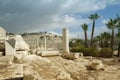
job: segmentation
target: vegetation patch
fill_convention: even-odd
[[[100,57],[108,58],[112,57],[112,49],[110,48],[102,48],[99,53],[100,53]]]

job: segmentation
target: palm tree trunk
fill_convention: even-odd
[[[118,48],[118,52],[117,56],[120,57],[120,40],[119,42]]]
[[[88,47],[87,40],[87,33],[88,32],[84,31],[85,37],[85,43],[86,49]]]
[[[89,45],[93,46],[93,40],[94,32],[95,24],[95,20],[93,20],[92,30],[91,37],[91,44]]]
[[[113,52],[114,40],[114,29],[113,27],[112,32],[111,43],[111,48]]]

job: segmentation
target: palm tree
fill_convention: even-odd
[[[85,40],[85,44],[86,48],[88,47],[87,40],[87,34],[88,26],[85,22],[83,25],[82,23],[82,28],[84,31]]]
[[[94,33],[95,23],[95,21],[99,18],[101,17],[96,13],[95,14],[91,14],[88,18],[92,20],[93,22],[92,27],[91,40],[90,46],[91,45],[92,47]]]
[[[120,37],[120,16],[118,14],[116,18],[118,22],[117,29],[118,29],[118,33],[115,35],[118,37]],[[119,40],[118,48],[118,52],[117,56],[120,56],[120,42]]]
[[[110,42],[110,33],[106,32],[102,32],[104,33],[101,33],[101,37],[102,47],[105,48],[103,47],[108,47],[109,42],[108,44],[109,40]]]
[[[113,51],[114,41],[114,30],[117,26],[118,24],[117,19],[113,19],[109,18],[111,19],[106,23],[108,29],[112,30],[111,41],[111,48]]]
[[[116,18],[119,24],[120,22],[120,17],[117,13],[116,17],[117,16]]]
[[[101,35],[99,35],[94,38],[97,42],[97,45],[101,47],[102,49],[102,40]]]
[[[106,32],[104,32],[99,35],[95,37],[96,41],[98,41],[101,48],[108,47],[109,45],[110,37],[110,33]]]
[[[116,35],[118,37],[120,37],[120,28],[117,28],[118,31]]]
[[[118,14],[116,18],[118,22],[117,29],[118,29],[118,33],[115,35],[118,37],[120,37],[120,16]]]
[[[119,40],[118,48],[118,52],[117,56],[119,56],[120,58],[120,42]]]

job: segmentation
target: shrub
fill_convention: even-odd
[[[84,56],[94,56],[95,57],[99,56],[99,54],[98,50],[92,47],[86,48],[84,46],[80,46],[76,45],[76,46],[71,47],[70,51],[73,52],[82,52]]]
[[[99,53],[97,49],[90,47],[88,48],[83,48],[83,55],[86,56],[92,56],[96,57],[99,56]]]
[[[107,58],[112,57],[112,49],[108,48],[102,48],[99,53],[100,53],[100,57],[102,57]]]
[[[82,52],[82,49],[85,47],[83,46],[76,45],[70,48],[71,53],[72,52]]]

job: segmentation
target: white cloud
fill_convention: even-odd
[[[77,17],[76,16],[78,15],[71,14],[67,14],[65,15],[60,16],[62,17],[57,17],[60,19],[57,19],[56,23],[59,25],[64,27],[65,26],[71,27],[72,26],[79,26],[84,23],[89,23],[90,22],[89,19],[82,19],[81,16]]]
[[[92,11],[99,10],[105,8],[105,3],[104,5],[103,1],[100,1],[100,2],[97,0],[91,0],[93,1],[87,0],[65,0],[67,1],[63,4],[62,9],[66,12],[80,12],[84,13]]]
[[[53,19],[52,18],[51,23],[47,24],[39,24],[39,26],[35,26],[39,28],[35,28],[37,29],[33,28],[31,30],[34,31],[38,31],[42,28],[42,30],[45,30],[43,31],[47,30],[48,32],[48,30],[52,31],[50,30],[60,29],[65,28],[63,27],[70,28],[74,26],[76,29],[76,27],[80,27],[81,24],[86,23],[90,23],[89,19],[84,19],[80,17],[82,16],[79,16],[79,18],[74,16],[77,16],[73,14],[65,14],[67,15],[58,16],[60,17],[54,16]],[[39,27],[40,25],[41,27]],[[32,31],[28,31],[30,32]],[[44,27],[42,27],[42,26],[43,26]]]
[[[100,27],[96,27],[95,30],[95,36],[96,36],[103,32],[110,32],[110,31],[106,26],[102,26]]]
[[[105,24],[110,20],[108,19],[103,19],[102,22],[104,24]]]
[[[56,35],[61,36],[63,35],[54,31],[49,31],[48,33],[49,33]]]
[[[103,1],[104,3],[109,5],[120,4],[120,0],[105,0]]]
[[[49,31],[57,29],[57,28],[60,29],[64,27],[77,27],[86,22],[87,23],[89,23],[89,20],[81,17],[82,16],[75,14],[78,13],[86,13],[103,9],[108,5],[111,5],[120,3],[120,1],[118,0],[82,0],[34,0],[36,1],[30,0],[15,0],[17,1],[11,0],[1,0],[0,3],[0,25],[1,25],[6,28],[9,32],[32,32],[43,30]]]

